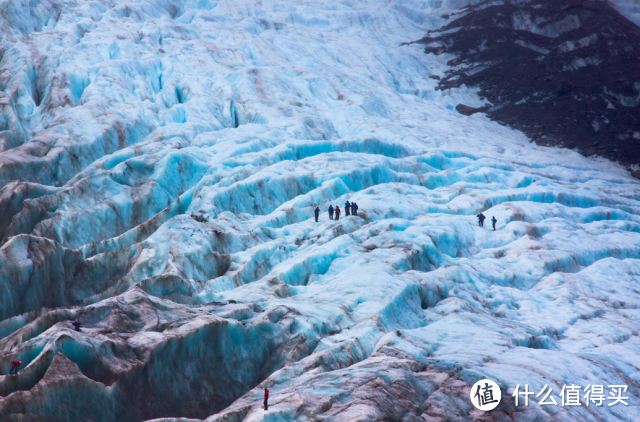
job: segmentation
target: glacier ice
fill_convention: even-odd
[[[413,43],[471,0],[339,1],[79,0],[0,0],[0,375],[0,419],[8,421],[227,421],[460,421],[473,420],[530,421],[640,421],[640,311],[640,184],[616,163],[585,158],[571,150],[534,146],[520,133],[476,115],[466,118],[455,111],[456,104],[484,105],[472,87],[438,91],[431,75],[443,75],[451,56],[426,54]],[[557,396],[564,384],[628,384],[629,406],[516,407],[510,399],[486,416],[474,410],[468,400],[470,386],[484,377],[496,380],[508,399],[517,385],[550,386]],[[359,204],[359,215],[329,221],[326,208],[350,200]],[[497,231],[476,226],[476,213],[498,218]],[[11,359],[24,362],[19,377],[7,376]],[[262,411],[262,387],[271,389],[270,411]],[[322,209],[319,224],[312,219],[315,205]],[[74,320],[83,324],[81,333],[72,329]]]

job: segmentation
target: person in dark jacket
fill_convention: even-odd
[[[314,211],[315,219],[316,222],[318,222],[320,211],[319,207],[316,207]]]
[[[487,218],[481,213],[480,212],[477,216],[478,220],[478,223],[480,227],[483,227],[484,220]]]
[[[336,221],[339,220],[340,213],[341,211],[339,207],[340,206],[336,206],[335,211],[335,219]]]
[[[494,215],[493,217],[492,215],[492,220],[491,220],[492,222],[494,232],[496,230],[496,226],[497,220]]]
[[[265,386],[264,393],[264,410],[268,410],[268,405],[269,391]]]
[[[358,215],[357,213],[358,209],[358,205],[354,202],[352,202],[352,214],[356,216]]]
[[[71,324],[75,327],[75,331],[80,332],[81,332],[81,323],[77,321],[76,321]]]
[[[8,375],[17,375],[18,373],[18,371],[21,365],[21,361],[11,361],[10,366],[10,374]]]
[[[330,206],[328,210],[330,220],[333,220],[334,209],[333,206],[330,205]]]
[[[344,209],[345,209],[345,216],[349,216],[350,215],[350,211],[351,205],[349,202],[350,201],[346,201]]]

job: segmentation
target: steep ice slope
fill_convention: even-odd
[[[483,104],[470,88],[438,91],[429,75],[443,75],[451,56],[424,55],[420,45],[400,45],[444,24],[445,16],[468,2],[414,1],[315,2],[253,1],[28,2],[1,1],[2,151],[0,155],[0,337],[0,415],[3,421],[139,421],[161,417],[222,421],[310,420],[343,421],[545,420],[552,421],[639,421],[639,376],[640,184],[615,163],[588,160],[572,151],[532,146],[524,136],[479,116],[465,117],[453,110],[457,103]],[[516,407],[509,398],[487,416],[473,411],[468,398],[470,385],[485,376],[497,380],[507,399],[517,384],[551,385],[557,397],[563,384],[628,384],[630,406]],[[325,209],[348,200],[358,202],[360,214],[330,221]],[[475,213],[498,217],[497,232],[475,225]],[[13,358],[27,365],[17,378],[6,376]],[[261,411],[261,387],[270,387],[272,407]],[[311,219],[316,204],[323,210],[319,224]],[[74,319],[85,325],[81,334],[71,329]]]
[[[634,0],[610,0],[610,3],[622,14],[630,20],[640,26],[640,3]]]

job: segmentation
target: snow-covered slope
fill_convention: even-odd
[[[1,54],[0,187],[0,415],[3,421],[139,421],[168,416],[214,421],[464,421],[469,420],[640,421],[640,340],[637,334],[640,320],[640,183],[615,163],[589,160],[572,151],[534,146],[521,134],[476,115],[466,118],[455,111],[456,104],[483,105],[473,89],[433,90],[451,55],[424,55],[422,45],[401,45],[443,25],[445,16],[468,1],[251,1],[169,0],[165,1],[0,1]],[[539,406],[536,401],[516,408],[510,395],[517,385],[551,386],[557,399],[563,384],[628,385],[629,406]],[[471,384],[487,376],[503,387],[503,403],[488,415],[474,410],[468,399]],[[359,204],[359,215],[329,221],[326,209],[349,200]],[[475,213],[497,217],[497,231],[476,226]],[[11,360],[21,359],[24,368],[18,377],[5,376]],[[262,410],[262,387],[271,389],[271,410]],[[316,204],[323,210],[318,224],[312,218]],[[71,328],[75,319],[84,325],[82,333]]]
[[[610,3],[623,15],[628,19],[633,22],[640,26],[640,2],[637,0],[609,0]]]

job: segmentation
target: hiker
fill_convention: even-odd
[[[333,220],[333,216],[334,210],[333,206],[330,205],[329,209],[328,210],[330,220]]]
[[[269,391],[265,386],[264,393],[264,410],[268,410],[268,405]]]
[[[352,214],[356,216],[358,215],[357,213],[358,209],[358,205],[354,202],[352,202]]]
[[[77,321],[76,321],[71,324],[75,327],[75,331],[80,332],[81,332],[81,323]]]
[[[492,215],[492,220],[493,230],[496,231],[496,226],[497,220],[494,215],[493,217]]]
[[[335,219],[336,221],[339,220],[340,213],[341,211],[339,207],[340,206],[336,206],[335,211],[335,217],[336,215]]]
[[[319,207],[316,207],[314,213],[315,217],[315,221],[318,222],[320,211]]]
[[[345,216],[349,216],[350,214],[350,209],[351,205],[348,200],[347,200],[344,207],[345,211]]]
[[[18,373],[19,368],[21,365],[21,361],[11,361],[10,365],[11,367],[9,376],[10,375],[17,375]]]
[[[478,223],[480,227],[483,227],[484,220],[487,218],[481,213],[480,212],[477,216],[478,220]]]

